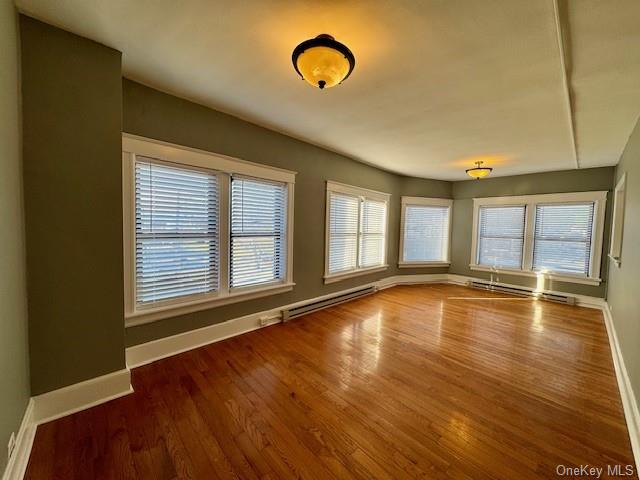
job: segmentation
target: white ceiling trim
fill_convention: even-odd
[[[575,119],[572,106],[569,79],[569,75],[566,64],[566,52],[564,43],[562,23],[559,10],[558,0],[553,0],[554,14],[556,32],[560,63],[562,74],[562,79],[564,94],[564,100],[567,118],[567,125],[571,143],[573,158],[577,169],[581,168],[577,148],[577,143],[574,125]]]

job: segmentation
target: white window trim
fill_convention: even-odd
[[[590,192],[580,192],[517,196],[474,198],[473,227],[470,269],[480,271],[550,279],[558,281],[591,285],[599,285],[601,281],[600,274],[603,244],[604,224],[606,208],[607,191],[592,191]],[[570,203],[573,202],[594,202],[595,206],[592,236],[590,270],[589,275],[576,275],[546,272],[537,272],[532,269],[533,257],[533,247],[535,223],[535,208],[536,204],[555,203]],[[497,268],[477,264],[478,227],[479,213],[479,207],[488,205],[521,206],[526,206],[525,233],[523,251],[523,264],[521,269]]]
[[[615,263],[617,267],[621,267],[622,244],[623,238],[626,195],[626,171],[616,185],[613,196],[614,201],[613,208],[610,245],[609,258]]]
[[[293,251],[294,189],[296,172],[258,164],[221,155],[123,133],[122,141],[123,147],[123,226],[125,313],[125,326],[129,327],[197,311],[280,293],[292,290],[295,284],[293,280]],[[202,168],[218,175],[219,183],[219,208],[220,212],[219,239],[220,258],[219,291],[161,302],[155,305],[140,306],[135,303],[135,194],[134,182],[136,155],[158,159],[159,163],[165,163]],[[265,284],[230,289],[229,284],[229,199],[230,177],[234,174],[280,182],[287,184],[287,237],[285,274],[283,280]]]
[[[398,264],[399,268],[450,266],[450,258],[452,226],[453,200],[451,199],[420,197],[401,196],[401,218],[399,248],[399,259]],[[446,257],[445,261],[415,262],[407,262],[403,260],[404,248],[405,220],[406,209],[407,206],[445,206],[449,208],[448,221],[448,237]]]
[[[214,170],[230,174],[239,174],[257,178],[288,183],[294,183],[297,172],[266,165],[251,162],[220,154],[213,153],[193,148],[124,133],[122,134],[123,152],[127,152],[159,159],[174,163]]]
[[[386,262],[388,250],[388,236],[389,232],[388,223],[390,204],[389,200],[392,194],[386,193],[332,181],[327,181],[326,191],[325,234],[325,260],[324,283],[327,284],[333,283],[358,276],[383,271],[389,268]],[[371,267],[359,268],[332,274],[329,273],[329,256],[330,214],[330,199],[331,193],[340,193],[383,202],[386,203],[385,233],[384,252],[384,256],[385,262],[381,265]],[[359,249],[360,240],[358,237],[357,248]],[[355,257],[358,258],[358,250]]]

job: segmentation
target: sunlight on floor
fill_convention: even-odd
[[[531,301],[535,300],[531,298],[503,297],[447,297],[447,300],[483,300],[492,301],[496,300],[501,301]]]

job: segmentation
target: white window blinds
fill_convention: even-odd
[[[386,252],[386,235],[387,205],[386,201],[366,197],[362,195],[331,191],[329,197],[328,242],[327,271],[329,275],[369,268],[384,265]]]
[[[216,175],[192,168],[176,167],[158,163],[144,157],[138,157],[135,167],[135,301],[139,304],[147,304],[189,295],[209,293],[218,289],[218,184]]]
[[[329,242],[328,269],[329,273],[335,273],[357,269],[357,262],[359,219],[359,205],[360,201],[358,197],[331,192],[330,196],[329,215]]]
[[[482,206],[479,210],[478,257],[478,265],[518,269],[522,268],[522,263],[525,229],[525,220],[526,206]]]
[[[406,262],[446,262],[448,256],[449,234],[449,223],[450,207],[446,206],[424,205],[406,205],[404,212],[404,230],[402,260]]]
[[[285,276],[287,191],[286,184],[239,177],[231,177],[231,226],[230,287],[242,287],[282,280]]]
[[[384,264],[386,221],[386,202],[372,200],[364,198],[361,202],[360,229],[359,264],[359,268],[367,268]]]
[[[589,275],[594,214],[594,201],[585,203],[549,204],[540,204],[536,206],[533,263],[534,270],[542,270],[552,272]]]

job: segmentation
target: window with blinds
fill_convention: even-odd
[[[124,276],[124,313],[126,326],[136,325],[191,312],[292,290],[294,286],[292,266],[292,219],[294,198],[295,172],[231,158],[208,152],[123,134],[122,143],[123,180]]]
[[[477,263],[484,266],[518,269],[522,268],[523,252],[525,233],[525,223],[526,207],[522,205],[512,206],[481,206],[479,212]]]
[[[557,280],[598,286],[601,282],[600,273],[607,195],[608,191],[586,191],[548,194],[479,198],[474,199],[474,237],[472,243],[472,270],[508,269],[511,274],[537,277],[537,288],[547,288],[545,282],[547,278]]]
[[[193,168],[170,166],[139,156],[135,163],[135,302],[144,305],[191,295],[213,292],[218,289],[219,268],[218,209],[218,180],[216,174]]]
[[[328,232],[327,273],[331,275],[352,272],[384,265],[386,258],[386,242],[387,200],[366,197],[363,190],[354,188],[354,194],[333,191],[329,192]]]
[[[336,193],[330,193],[329,234],[329,241],[328,270],[330,274],[353,270],[357,268],[357,262],[360,200],[358,197]]]
[[[371,200],[366,198],[361,200],[359,256],[359,268],[368,268],[384,264],[386,232],[386,202]]]
[[[550,204],[536,204],[533,256],[533,269],[537,271],[545,271],[589,276],[595,202],[587,202],[585,203]]]
[[[404,205],[404,221],[403,238],[402,261],[407,263],[434,262],[446,262],[448,258],[449,234],[449,223],[450,207],[437,205]]]
[[[230,251],[230,284],[231,288],[257,285],[281,280],[285,277],[287,189],[286,184],[234,176],[231,180]]]

